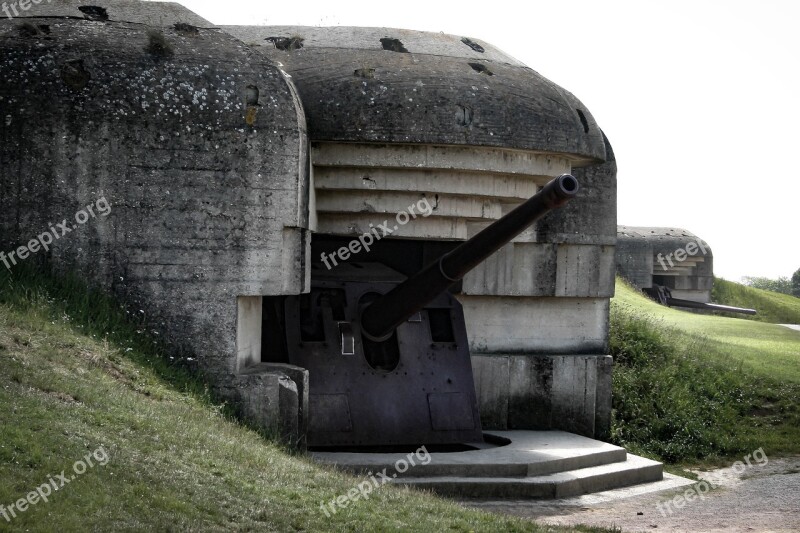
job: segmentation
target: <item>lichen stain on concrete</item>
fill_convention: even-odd
[[[368,79],[375,79],[375,68],[361,68],[354,71],[354,76],[363,78]]]
[[[165,59],[174,56],[174,52],[173,48],[162,32],[155,30],[150,30],[148,33],[148,44],[145,50],[146,52],[155,58]]]
[[[252,105],[247,108],[246,117],[246,123],[251,127],[255,125],[256,119],[258,112],[258,107]]]
[[[91,79],[91,75],[85,67],[82,59],[67,60],[61,69],[61,78],[67,86],[76,91],[83,90],[88,84]]]

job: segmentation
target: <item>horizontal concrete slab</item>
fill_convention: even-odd
[[[533,476],[521,478],[505,477],[482,478],[450,477],[406,478],[395,480],[399,484],[426,490],[431,490],[441,495],[484,498],[489,497],[514,498],[563,498],[662,480],[663,475],[662,464],[651,460],[636,456],[628,456],[627,460],[622,462],[562,472],[541,476]]]
[[[389,475],[406,478],[454,476],[474,478],[499,476],[521,478],[544,475],[625,461],[627,454],[624,449],[607,443],[561,431],[491,431],[490,435],[511,440],[510,444],[469,451],[422,454],[412,456],[416,464],[401,474],[394,469],[399,460],[410,462],[408,453],[373,453],[315,452],[311,454],[314,460],[356,473],[379,472],[386,468]],[[486,446],[482,443],[475,445]]]

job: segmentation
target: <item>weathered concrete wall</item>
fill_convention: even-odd
[[[554,427],[595,438],[608,438],[611,419],[611,378],[613,362],[611,356],[595,355],[575,356],[541,355],[531,356],[490,354],[473,354],[472,361],[477,395],[480,399],[481,419],[485,429],[550,429]]]
[[[179,6],[160,11],[157,4],[107,2],[109,20],[84,20],[76,2],[54,1],[27,12],[29,19],[0,19],[0,215],[0,251],[11,252],[65,219],[70,232],[25,261],[47,263],[59,271],[78,271],[92,284],[114,292],[134,312],[144,314],[152,329],[172,345],[178,357],[193,358],[222,390],[236,370],[238,297],[301,293],[308,288],[308,205],[307,138],[302,107],[284,75],[265,58],[219,30],[172,26],[175,22],[204,22]],[[75,225],[75,213],[102,198],[110,205],[110,212]],[[156,20],[165,26],[156,31],[141,23]],[[65,13],[76,18],[54,18]]]
[[[603,298],[556,298],[502,297],[459,295],[466,317],[472,353],[528,354],[535,353],[581,354],[604,352],[607,348],[609,299]]]

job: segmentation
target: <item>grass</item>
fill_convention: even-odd
[[[757,310],[759,314],[750,316],[742,315],[736,315],[752,320],[782,324],[800,324],[800,299],[791,295],[783,294],[750,287],[715,277],[712,293],[712,302],[739,307],[753,308]]]
[[[754,322],[740,317],[729,317],[694,313],[665,307],[641,295],[641,293],[625,283],[618,282],[616,295],[612,301],[617,305],[626,305],[635,309],[637,313],[649,316],[666,326],[689,335],[690,339],[701,341],[709,357],[725,364],[740,364],[755,371],[757,375],[781,381],[800,383],[800,333],[785,327],[769,323]]]
[[[0,516],[0,530],[51,531],[55,530],[276,531],[569,531],[565,528],[539,526],[532,521],[483,513],[419,491],[387,486],[326,518],[319,505],[346,493],[362,480],[316,464],[301,454],[291,453],[231,418],[224,407],[213,400],[202,382],[188,371],[166,363],[160,345],[108,298],[88,292],[75,280],[65,282],[29,272],[15,277],[0,272],[0,505],[9,505],[63,471],[70,476],[73,464],[101,447],[108,453],[108,464],[96,465],[50,496],[49,502],[35,504],[8,523]],[[581,526],[580,531],[606,531]]]
[[[611,310],[610,350],[615,359],[613,440],[633,451],[674,463],[713,463],[736,457],[763,446],[768,455],[800,453],[800,333],[772,324],[686,312],[660,306],[623,281],[618,280]]]

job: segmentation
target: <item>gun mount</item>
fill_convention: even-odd
[[[349,446],[427,444],[446,444],[483,441],[475,392],[466,327],[461,304],[446,290],[543,215],[577,195],[579,182],[570,175],[561,175],[524,203],[410,278],[404,280],[402,275],[379,263],[344,263],[333,269],[314,273],[310,293],[285,299],[286,343],[290,363],[309,369],[309,428],[308,441],[310,446]]]

